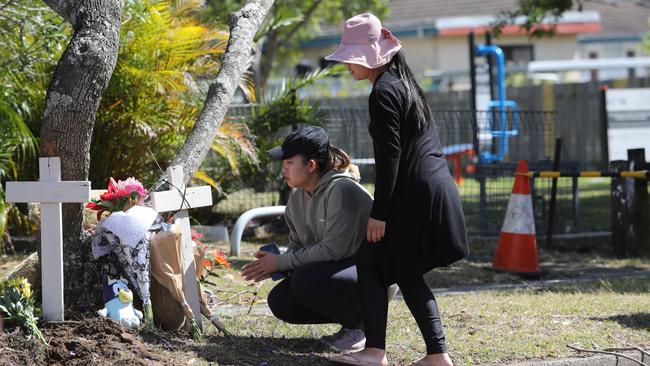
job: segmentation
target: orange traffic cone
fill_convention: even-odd
[[[540,274],[537,250],[531,192],[529,178],[522,175],[516,175],[512,193],[509,200],[505,217],[495,255],[493,259],[493,268],[523,274],[536,275]],[[517,169],[517,173],[528,173],[528,166],[526,160],[520,160]]]

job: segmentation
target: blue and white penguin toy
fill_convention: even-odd
[[[132,304],[133,296],[132,291],[127,287],[126,280],[122,279],[113,280],[106,277],[106,283],[103,287],[103,298],[105,303],[105,307],[97,312],[102,317],[108,317],[119,322],[123,326],[131,328],[137,328],[143,316],[142,312],[134,309]]]

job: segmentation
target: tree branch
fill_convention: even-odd
[[[620,353],[606,351],[596,350],[590,350],[577,347],[570,345],[566,346],[576,351],[583,352],[601,354],[605,354],[623,358],[629,360],[638,364],[641,366],[648,366],[648,365],[640,361]]]
[[[284,47],[297,31],[305,25],[312,15],[316,10],[323,0],[315,0],[310,7],[305,13],[302,20],[292,28],[278,45],[278,48]]]
[[[230,35],[226,51],[223,58],[221,66],[214,82],[210,85],[203,110],[200,114],[196,123],[180,149],[172,160],[170,165],[182,165],[184,170],[186,183],[196,173],[208,152],[231,102],[234,93],[244,72],[253,44],[253,38],[274,2],[274,0],[248,0],[242,9],[230,15]],[[160,190],[166,177],[163,173],[153,189]]]
[[[75,24],[75,18],[74,14],[79,5],[77,0],[43,0],[49,7],[71,24],[74,26]]]
[[[642,355],[643,356],[650,356],[650,353],[637,346],[631,344],[617,338],[611,335],[610,336],[610,337],[618,342],[627,346],[633,349],[634,350],[639,351]]]

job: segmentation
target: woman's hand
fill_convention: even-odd
[[[278,264],[277,266],[278,259],[276,254],[260,251],[259,251],[254,254],[257,259],[254,262],[247,264],[242,267],[242,274],[246,280],[251,280],[258,282],[270,277],[274,272],[278,271]]]
[[[378,220],[371,218],[369,218],[367,229],[367,238],[368,242],[373,243],[379,242],[384,236],[385,232],[386,222]]]

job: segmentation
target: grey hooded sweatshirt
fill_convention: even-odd
[[[285,211],[285,219],[290,230],[288,248],[286,252],[278,257],[278,266],[280,271],[287,271],[308,263],[335,261],[353,256],[366,236],[368,220],[373,200],[369,192],[359,184],[348,171],[332,170],[320,178],[311,194],[302,188],[294,189],[289,198]]]

